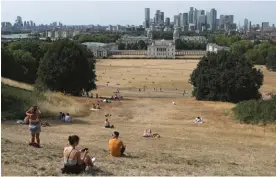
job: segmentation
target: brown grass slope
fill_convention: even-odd
[[[81,137],[80,147],[89,147],[90,155],[97,157],[97,168],[91,173],[83,175],[276,175],[276,155],[275,151],[276,143],[276,126],[263,127],[240,124],[234,120],[229,110],[235,105],[228,103],[196,101],[192,98],[183,97],[181,89],[191,90],[188,82],[189,75],[197,64],[193,61],[138,60],[101,60],[97,65],[98,84],[103,86],[92,92],[110,96],[119,87],[123,95],[129,95],[128,100],[107,104],[101,103],[102,110],[96,112],[92,111],[81,117],[72,117],[76,121],[72,124],[63,124],[56,120],[49,120],[52,126],[42,129],[41,137],[42,149],[33,149],[28,146],[29,133],[25,125],[16,125],[13,121],[2,122],[2,162],[2,175],[60,175],[59,169],[61,165],[63,147],[67,145],[67,135],[77,134]],[[113,158],[108,155],[108,147],[107,142],[114,130],[118,130],[121,134],[121,138],[127,146],[126,158]],[[96,99],[70,97],[75,104],[80,104],[87,110]],[[161,135],[161,139],[149,139],[141,137],[145,128],[150,128]],[[275,74],[265,72],[265,83],[262,90],[269,90],[276,82],[267,81],[274,78]],[[106,129],[102,128],[106,113],[111,113],[110,122],[115,125],[115,129]],[[196,126],[193,122],[194,117],[200,114],[206,123]],[[143,82],[147,87],[146,91],[138,92]],[[163,92],[153,92],[154,87],[162,88]],[[143,96],[151,96],[154,98],[138,98]],[[172,105],[172,101],[176,101],[176,105]],[[168,95],[174,98],[166,98]],[[106,82],[110,83],[106,87]],[[144,78],[148,78],[149,82]]]

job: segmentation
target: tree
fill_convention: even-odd
[[[266,59],[266,65],[267,69],[268,69],[275,72],[276,70],[276,51],[272,52],[269,52]]]
[[[238,102],[244,100],[259,98],[260,96],[258,89],[260,88],[263,83],[263,75],[261,71],[253,67],[253,64],[242,55],[236,55],[228,51],[220,51],[217,53],[208,53],[206,57],[205,55],[202,59],[198,64],[196,69],[192,73],[190,79],[190,83],[194,86],[193,95],[198,100],[208,100],[221,101]]]
[[[124,43],[119,43],[118,48],[120,50],[125,50],[126,46],[126,44]]]
[[[253,44],[250,41],[246,40],[240,40],[242,41],[238,41],[234,43],[230,46],[231,51],[237,54],[243,54],[248,50],[252,48],[253,48]]]
[[[37,67],[36,59],[33,57],[31,53],[20,49],[21,50],[14,50],[12,54],[15,61],[17,63],[22,67],[24,71],[23,76],[25,82],[33,84],[34,83],[36,79]]]
[[[2,47],[1,48],[1,69],[2,71],[1,76],[15,80],[19,81],[23,81],[23,68],[16,62],[15,61],[12,54],[6,48]]]
[[[138,45],[137,43],[138,46],[137,46],[139,50],[146,50],[147,48],[147,47],[146,43],[142,40],[138,41]]]
[[[75,95],[79,95],[82,89],[88,91],[96,88],[95,82],[96,78],[95,71],[95,61],[91,52],[83,45],[77,43],[73,41],[67,40],[57,40],[51,45],[41,61],[39,66],[38,73],[38,81],[42,84],[49,89],[53,91],[64,91],[71,94]]]

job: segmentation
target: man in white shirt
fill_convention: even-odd
[[[70,116],[68,112],[65,117],[65,122],[72,122],[72,118]]]

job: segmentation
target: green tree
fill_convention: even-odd
[[[219,51],[217,54],[213,53],[208,53],[206,57],[205,55],[202,59],[198,64],[196,69],[192,73],[190,78],[190,82],[193,86],[193,96],[195,96],[197,100],[207,100],[222,101],[237,102],[250,99],[259,98],[260,96],[258,89],[260,88],[263,83],[263,75],[261,71],[253,67],[253,64],[242,55],[236,55],[230,52],[226,51]]]
[[[252,48],[253,48],[253,46],[252,42],[251,42],[247,40],[242,40],[237,42],[236,42],[231,45],[230,47],[231,51],[237,54],[242,54],[246,53],[246,51]]]
[[[30,52],[19,49],[20,50],[14,50],[12,54],[15,61],[18,64],[22,67],[24,71],[23,75],[24,79],[24,81],[30,83],[34,83],[36,79],[37,75],[36,76],[37,70],[37,65],[36,60],[32,55]]]
[[[2,71],[1,76],[15,80],[19,81],[23,81],[23,73],[24,75],[23,68],[16,62],[15,61],[12,54],[9,51],[9,50],[3,47],[1,47],[1,69]]]
[[[119,43],[118,45],[118,49],[121,50],[125,50],[126,48],[126,44],[122,43]]]
[[[138,41],[137,48],[140,50],[146,50],[147,49],[147,45],[143,40],[139,40],[141,41]]]
[[[266,59],[266,65],[267,69],[275,72],[276,70],[276,51],[272,52],[269,52]]]
[[[44,86],[53,91],[64,91],[71,94],[75,95],[79,95],[82,89],[88,91],[96,88],[95,82],[96,78],[95,71],[95,61],[91,52],[84,46],[73,41],[67,40],[59,40],[54,42],[50,47],[47,52],[44,56],[40,63],[38,71],[38,80]]]

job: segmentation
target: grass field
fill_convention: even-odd
[[[274,124],[265,127],[240,124],[233,118],[230,109],[235,105],[228,103],[196,101],[189,96],[192,89],[188,83],[189,75],[196,66],[197,61],[189,60],[98,60],[96,69],[98,78],[97,84],[98,88],[93,94],[97,93],[101,96],[110,96],[118,87],[126,100],[109,103],[101,103],[101,110],[96,112],[91,111],[84,115],[75,115],[73,124],[63,124],[57,120],[47,119],[52,126],[42,129],[41,138],[42,149],[33,149],[28,146],[29,134],[26,125],[16,125],[14,121],[8,121],[2,122],[1,135],[2,145],[2,175],[60,175],[59,169],[61,168],[63,147],[67,145],[67,139],[69,135],[76,134],[80,136],[80,146],[89,148],[90,156],[96,156],[97,162],[95,170],[91,173],[83,175],[276,175],[276,155],[275,151],[276,143],[276,128]],[[107,142],[114,130],[120,131],[122,141],[127,145],[126,158],[113,158],[108,155],[108,147]],[[260,91],[265,93],[273,91],[276,85],[276,73],[268,72],[264,67],[258,66],[263,70],[265,77],[264,84]],[[92,103],[96,103],[96,99],[70,97],[72,105],[81,105],[83,109],[89,110]],[[153,132],[161,135],[160,139],[150,139],[142,138],[143,130],[150,127]],[[107,113],[111,113],[110,122],[115,125],[115,129],[104,129],[103,124]],[[193,122],[194,116],[202,116],[205,123],[196,126]],[[183,96],[184,88],[188,94]],[[176,105],[172,105],[172,101],[176,101]],[[158,93],[153,89],[158,88]],[[137,91],[141,87],[141,92]]]

